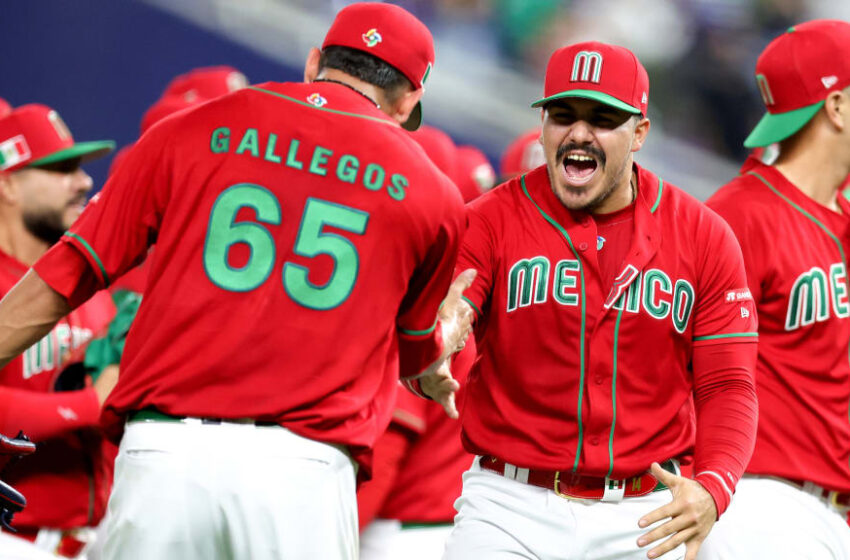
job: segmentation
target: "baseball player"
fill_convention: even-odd
[[[512,178],[530,171],[544,164],[545,160],[541,138],[542,130],[538,127],[524,133],[515,139],[506,149],[500,162],[500,174],[502,182]]]
[[[757,341],[755,308],[748,292],[740,248],[727,224],[698,201],[632,161],[646,139],[650,125],[646,115],[649,81],[643,66],[629,49],[590,41],[559,49],[551,56],[546,73],[545,97],[532,105],[542,108],[542,143],[547,163],[494,189],[468,205],[468,228],[458,261],[459,270],[473,265],[479,273],[465,297],[477,316],[475,336],[479,354],[469,377],[461,421],[464,446],[479,457],[465,476],[454,529],[448,540],[445,558],[545,558],[550,559],[693,558],[718,516],[724,513],[752,450],[757,413],[753,377]],[[447,397],[456,386],[446,375],[437,386],[434,377],[420,381],[422,391],[450,408]],[[695,462],[695,480],[679,476],[680,463]]]
[[[792,559],[850,558],[850,533],[844,520],[850,501],[850,427],[848,420],[850,397],[850,328],[846,257],[850,243],[850,205],[839,192],[850,168],[850,23],[822,20],[797,25],[772,41],[760,55],[754,73],[768,111],[744,143],[749,149],[779,143],[779,156],[772,165],[750,160],[747,171],[720,189],[707,204],[727,220],[740,241],[746,265],[749,289],[759,314],[759,344],[756,374],[760,411],[755,451],[740,483],[735,502],[707,540],[699,557],[708,559],[751,558]]]
[[[222,558],[356,558],[357,550],[355,476],[368,478],[370,447],[389,422],[392,395],[399,378],[431,373],[458,344],[468,325],[451,315],[470,272],[454,284],[439,322],[436,313],[449,288],[464,217],[460,197],[401,127],[416,128],[422,116],[419,102],[435,56],[430,31],[408,11],[386,3],[357,3],[340,10],[320,49],[311,49],[305,67],[305,83],[265,83],[235,92],[157,123],[140,140],[74,226],[0,304],[0,363],[10,359],[61,312],[75,307],[137,263],[156,241],[146,293],[124,348],[119,382],[105,404],[104,423],[115,436],[124,427],[109,510],[104,557],[125,559]]]
[[[91,387],[72,365],[82,360],[79,351],[98,332],[105,329],[115,310],[109,297],[102,293],[71,313],[63,313],[60,321],[0,371],[0,432],[13,434],[23,429],[39,446],[39,452],[14,463],[3,471],[3,478],[27,496],[29,507],[15,518],[16,536],[0,531],[0,549],[29,550],[28,554],[19,553],[16,558],[43,558],[45,549],[72,558],[82,553],[92,526],[96,526],[104,515],[111,478],[110,452],[97,431],[101,404],[117,381],[116,371],[108,371]],[[115,144],[106,141],[76,143],[58,113],[43,105],[32,104],[17,108],[0,121],[0,291],[4,296],[79,216],[93,183],[80,164],[108,154]]]
[[[495,170],[485,155],[479,148],[469,145],[457,146],[457,176],[456,183],[461,192],[465,202],[469,202],[495,186],[496,178]]]

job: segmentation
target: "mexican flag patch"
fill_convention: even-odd
[[[27,160],[31,154],[30,150],[23,135],[18,135],[0,143],[0,170],[4,170],[16,165],[21,162]]]

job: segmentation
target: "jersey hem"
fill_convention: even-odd
[[[63,235],[73,241],[72,242],[83,250],[95,263],[100,273],[103,282],[105,286],[109,286],[109,277],[101,260],[89,243],[82,237],[75,233],[67,232]]]

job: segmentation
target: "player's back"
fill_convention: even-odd
[[[398,376],[397,328],[427,332],[435,322],[438,299],[424,306],[412,303],[445,253],[454,251],[463,209],[454,188],[399,126],[359,93],[337,83],[283,84],[268,83],[233,94],[167,120],[145,135],[114,181],[136,181],[138,188],[149,188],[148,236],[157,236],[148,289],[126,346],[121,382],[108,403],[119,413],[149,405],[169,414],[277,419],[301,435],[353,445],[370,444],[378,423],[373,398],[381,399]]]

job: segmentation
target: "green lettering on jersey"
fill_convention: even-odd
[[[557,263],[554,276],[553,294],[556,301],[562,305],[577,306],[579,302],[579,297],[577,293],[568,293],[568,290],[574,290],[577,285],[577,273],[580,269],[580,263],[576,260],[562,260]]]
[[[211,137],[210,148],[213,153],[226,153],[229,149],[230,129],[226,127],[219,127],[214,130]]]
[[[833,309],[837,317],[843,318],[850,316],[850,303],[848,303],[848,295],[846,273],[845,267],[843,263],[835,263],[830,266],[830,282],[832,293]]]
[[[289,146],[285,165],[291,168],[300,170],[303,169],[303,163],[297,159],[297,153],[299,148],[300,142],[296,139],[292,139]]]
[[[695,291],[693,287],[687,280],[679,279],[675,285],[673,303],[673,321],[676,331],[680,333],[684,333],[690,318],[695,298]]]
[[[672,286],[670,278],[662,271],[658,269],[650,269],[644,276],[644,296],[643,300],[644,306],[649,314],[656,319],[663,319],[667,317],[670,311],[671,306],[669,302],[661,300],[656,303],[659,298],[659,291],[664,293],[671,294]]]
[[[376,191],[380,190],[383,186],[385,175],[384,169],[379,164],[372,163],[367,166],[365,170],[363,179],[364,181],[364,185],[368,190]]]
[[[336,168],[336,173],[337,177],[340,181],[352,184],[355,183],[359,167],[359,162],[358,158],[352,155],[344,154],[341,157]]]
[[[790,292],[786,319],[785,330],[788,331],[820,321],[828,320],[829,312],[827,298],[828,297],[826,273],[820,267],[812,267],[809,271],[801,274],[795,281]]]
[[[277,135],[273,133],[269,133],[268,142],[265,152],[264,159],[267,161],[278,164],[281,163],[281,157],[274,152],[276,145],[277,139]]]
[[[409,183],[405,176],[397,173],[391,176],[391,184],[388,188],[388,193],[393,200],[402,201],[405,197],[406,193],[405,190]]]
[[[613,308],[617,310],[622,309],[624,304],[626,305],[625,311],[632,313],[638,313],[640,309],[640,301],[642,282],[642,273],[638,273],[638,274],[626,290],[614,304]]]
[[[324,166],[327,164],[329,156],[334,152],[321,146],[316,146],[311,161],[309,168],[309,172],[320,176],[324,176],[327,174],[327,170]]]
[[[259,157],[258,133],[257,129],[252,128],[248,128],[245,133],[235,153],[238,154],[242,154],[248,150],[255,157]]]
[[[511,312],[518,308],[531,305],[533,296],[534,303],[542,303],[546,301],[548,288],[550,262],[545,256],[538,256],[531,259],[523,259],[515,263],[510,269],[508,283],[508,296],[507,311]]]

